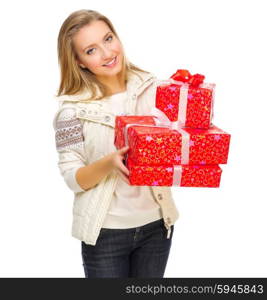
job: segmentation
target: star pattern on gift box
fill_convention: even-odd
[[[217,141],[221,139],[221,136],[219,135],[214,135],[214,139]]]
[[[168,104],[167,107],[166,111],[167,110],[172,110],[174,107],[174,105],[170,104]]]
[[[181,156],[176,155],[175,158],[176,161],[180,162],[181,160]]]
[[[188,98],[190,101],[193,97],[192,94],[188,94]]]
[[[171,85],[169,86],[167,85],[169,91],[173,92],[177,91],[177,86],[175,85]]]
[[[190,140],[189,143],[190,148],[192,145],[193,147],[195,142]]]
[[[162,139],[163,138],[157,138],[156,141],[157,144],[161,144],[163,142]]]
[[[150,136],[146,136],[146,141],[150,142],[150,141],[154,139]]]
[[[167,172],[172,172],[173,170],[173,168],[169,167],[167,168],[166,169]]]

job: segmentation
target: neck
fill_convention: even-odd
[[[108,91],[108,95],[111,95],[117,93],[122,92],[126,90],[126,82],[123,77],[121,71],[120,73],[113,77],[104,77],[98,78],[101,82],[102,83],[107,87]]]
[[[106,83],[106,85],[108,89],[108,94],[111,95],[117,93],[122,92],[126,90],[126,82],[125,82],[122,80],[113,80]]]

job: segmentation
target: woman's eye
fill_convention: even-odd
[[[111,35],[107,37],[106,41],[111,41],[113,38],[113,36]],[[95,48],[91,48],[93,49],[89,49],[86,53],[90,55]]]
[[[90,49],[85,53],[90,54],[91,54],[94,49],[93,47],[92,49]]]

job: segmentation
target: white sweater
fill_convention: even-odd
[[[148,186],[133,186],[126,183],[119,177],[117,185],[112,198],[110,206],[102,226],[104,228],[129,228],[141,226],[159,219],[162,218],[161,210],[159,204],[154,199],[151,190]],[[109,111],[115,115],[123,115],[126,113],[125,108],[127,93],[126,91],[124,92],[115,94],[102,100],[106,103]]]

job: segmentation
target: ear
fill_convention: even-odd
[[[80,63],[79,65],[80,67],[85,69],[86,67],[82,64]]]
[[[78,65],[82,68],[87,68],[77,59],[76,61]]]

